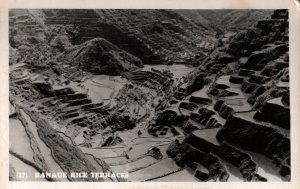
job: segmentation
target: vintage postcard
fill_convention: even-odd
[[[1,77],[7,98],[0,99],[6,110],[2,116],[3,144],[1,166],[1,181],[6,188],[31,188],[52,182],[57,187],[65,188],[73,182],[75,188],[90,187],[176,187],[196,188],[268,186],[274,188],[293,188],[299,184],[299,153],[297,149],[299,142],[299,111],[299,57],[299,4],[295,1],[265,1],[221,1],[217,4],[205,1],[190,1],[171,4],[167,1],[151,5],[138,1],[97,2],[93,1],[63,1],[58,5],[33,1],[27,5],[16,1],[3,5],[1,23],[3,27],[1,50],[6,57],[1,63],[3,70]]]

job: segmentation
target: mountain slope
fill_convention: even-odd
[[[178,10],[177,12],[192,20],[193,22],[206,28],[209,30],[215,30],[219,32],[223,32],[227,30],[230,31],[236,31],[247,28],[255,24],[257,20],[269,18],[274,10],[231,10],[225,9],[223,10]]]
[[[73,65],[77,66],[83,70],[96,74],[104,74],[115,75],[119,74],[124,71],[128,71],[136,69],[142,66],[140,59],[122,50],[116,46],[106,40],[102,38],[97,38],[87,41],[80,45],[74,47],[61,55],[58,59],[64,63]]]
[[[45,24],[49,26],[61,27],[65,28],[68,34],[69,38],[73,45],[81,44],[83,42],[98,37],[104,38],[135,56],[139,57],[145,64],[155,64],[164,63],[169,61],[186,60],[193,59],[193,57],[201,55],[201,48],[196,46],[204,40],[210,40],[203,33],[205,29],[173,10],[130,10],[113,10],[109,9],[95,10],[53,10],[49,9],[42,11],[45,16]]]

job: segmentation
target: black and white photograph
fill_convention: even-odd
[[[14,182],[22,181],[57,182],[63,181],[106,182],[290,182],[292,176],[290,130],[290,98],[289,9],[104,9],[12,8],[8,10],[9,60],[9,151],[9,181]]]

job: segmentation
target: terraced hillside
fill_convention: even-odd
[[[270,18],[271,14],[272,14],[272,10],[238,10],[223,9],[219,10],[196,10],[192,11],[188,10],[178,10],[179,13],[185,16],[190,19],[197,24],[201,25],[206,28],[210,28],[220,32],[223,32],[227,30],[232,31],[237,31],[248,28],[254,25],[257,21],[257,20]],[[226,30],[224,30],[224,26],[226,26]]]
[[[144,63],[153,64],[161,63],[171,61],[188,61],[196,56],[201,56],[201,52],[197,45],[204,39],[203,28],[194,24],[184,17],[171,10],[48,10],[44,10],[46,25],[62,26],[67,27],[67,32],[70,38],[72,44],[79,44],[85,41],[98,37],[102,37],[115,44],[141,59]]]
[[[28,180],[71,181],[103,181],[107,182],[132,181],[290,181],[290,131],[288,14],[287,10],[205,10],[118,10],[89,10],[74,9],[20,10],[15,9],[10,11],[10,71],[9,75],[10,87],[10,180],[18,180],[14,172],[28,172]],[[221,23],[221,17],[227,18],[240,27],[241,31],[231,31],[230,26],[223,28],[212,24],[214,15]],[[65,177],[49,177],[35,178],[34,172],[44,173],[62,172],[67,173]],[[85,172],[87,177],[71,176],[71,172]],[[195,20],[188,15],[200,15],[207,21]],[[91,176],[96,172],[107,176],[97,177]]]
[[[240,32],[226,45],[215,50],[206,60],[199,62],[199,66],[189,78],[186,84],[179,88],[175,95],[178,100],[187,100],[178,107],[189,111],[185,114],[187,122],[181,126],[188,136],[181,143],[177,142],[169,146],[168,153],[180,166],[194,166],[192,158],[196,158],[198,164],[203,164],[208,169],[215,180],[225,180],[229,179],[224,167],[220,169],[219,164],[224,160],[236,166],[244,179],[251,181],[268,180],[268,175],[261,164],[271,160],[277,168],[278,174],[288,180],[290,176],[290,145],[289,132],[290,124],[289,101],[289,84],[288,67],[289,63],[288,48],[288,16],[286,11],[276,9],[269,20],[262,20],[258,21],[255,28]],[[165,117],[169,117],[172,112],[174,119],[182,116],[173,111],[166,113]],[[264,160],[260,159],[255,163],[256,153],[264,155]],[[207,165],[206,160],[212,156],[215,158]],[[207,136],[208,129],[212,130]],[[200,159],[198,153],[202,154]]]

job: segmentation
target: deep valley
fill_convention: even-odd
[[[9,13],[9,52],[10,150],[10,180],[51,181],[87,181],[102,182],[159,181],[163,182],[244,181],[290,181],[291,174],[290,151],[289,41],[289,23],[288,10],[128,10],[106,9],[102,10],[82,9],[11,9]],[[96,172],[109,174],[126,173],[129,177],[79,178],[71,177],[70,173],[83,172],[90,174]],[[67,178],[35,178],[35,172],[68,172]],[[18,177],[17,172],[27,172],[28,176],[25,180]]]

